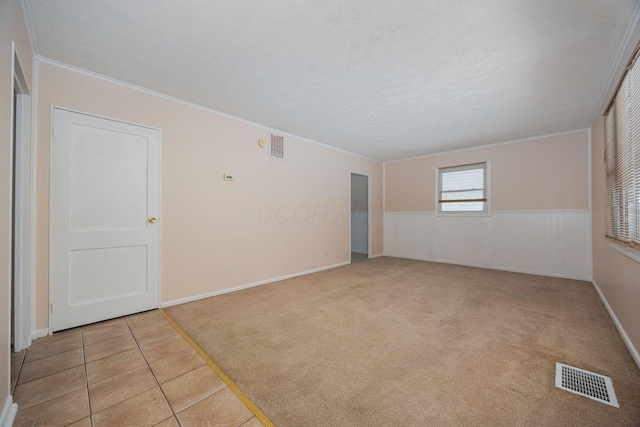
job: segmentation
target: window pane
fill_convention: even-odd
[[[439,169],[439,173],[438,206],[439,212],[488,212],[488,203],[482,200],[487,198],[485,186],[485,180],[486,162],[477,164]]]
[[[484,202],[456,202],[452,203],[441,203],[441,212],[482,212],[485,210],[484,206]]]
[[[614,201],[613,195],[615,190],[616,175],[615,162],[615,105],[613,105],[606,116],[604,121],[605,129],[605,154],[606,176],[606,207],[605,216],[606,220],[605,227],[605,234],[613,238],[617,237],[618,225],[617,227],[619,206]]]
[[[606,235],[617,240],[633,244],[640,244],[640,70],[636,62],[625,76],[605,118],[605,144],[606,190],[607,196],[605,209]]]
[[[442,192],[440,200],[451,200],[472,199],[484,199],[484,190],[468,190],[466,191],[462,191]]]
[[[446,191],[465,190],[472,189],[484,189],[484,168],[482,165],[480,168],[449,172],[442,172],[442,186],[441,191],[445,192]]]

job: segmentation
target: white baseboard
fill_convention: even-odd
[[[592,280],[593,285],[600,298],[617,328],[624,342],[628,348],[632,356],[639,369],[640,367],[640,355],[628,336],[608,302],[603,293],[602,293],[595,280]]]
[[[414,260],[445,264],[455,265],[501,271],[535,275],[549,277],[585,281],[590,282],[593,280],[589,277],[583,277],[558,274],[552,274],[544,272],[507,268],[488,266],[478,264],[460,263],[452,262],[441,260],[437,260],[413,257],[401,256],[390,254],[385,254],[382,256]]]
[[[350,260],[345,262],[339,263],[310,270],[279,277],[256,282],[235,287],[198,295],[191,297],[175,300],[160,303],[160,307],[163,308],[207,298],[250,288],[275,282],[310,274],[343,266],[350,264]]]
[[[15,403],[13,403],[12,395],[8,395],[6,400],[1,414],[0,415],[0,427],[11,427],[15,419],[16,413],[17,415],[18,405]]]
[[[41,329],[33,331],[32,334],[31,339],[34,340],[38,338],[41,338],[49,335],[49,329],[47,328],[43,329]]]
[[[370,259],[377,258],[385,256],[384,254],[375,254],[377,255],[372,255],[368,258]]]

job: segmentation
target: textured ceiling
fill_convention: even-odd
[[[479,1],[423,0],[315,1],[105,0],[23,0],[30,15],[36,51],[38,55],[165,94],[382,161],[590,127],[615,57],[636,8],[637,0],[501,0]]]

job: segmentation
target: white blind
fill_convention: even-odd
[[[617,224],[617,217],[616,213],[619,209],[619,205],[615,196],[615,137],[615,106],[613,106],[608,114],[605,118],[605,157],[606,179],[606,189],[607,199],[605,217],[605,232],[607,236],[612,237],[616,236]]]
[[[438,208],[441,212],[487,212],[486,181],[486,163],[480,163],[478,164],[466,165],[439,169]]]
[[[615,96],[613,103],[605,117],[605,150],[606,186],[607,197],[606,204],[606,219],[605,232],[608,237],[636,246],[640,245],[640,68],[633,66],[627,73]]]

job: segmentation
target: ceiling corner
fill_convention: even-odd
[[[604,112],[615,89],[615,82],[621,78],[624,71],[631,56],[640,42],[640,1],[638,1],[632,15],[611,67],[596,104],[591,126],[597,121],[599,115]]]
[[[30,8],[28,0],[19,0],[21,4],[24,19],[28,34],[32,52],[34,57],[37,57],[39,54],[37,46],[37,42]]]

